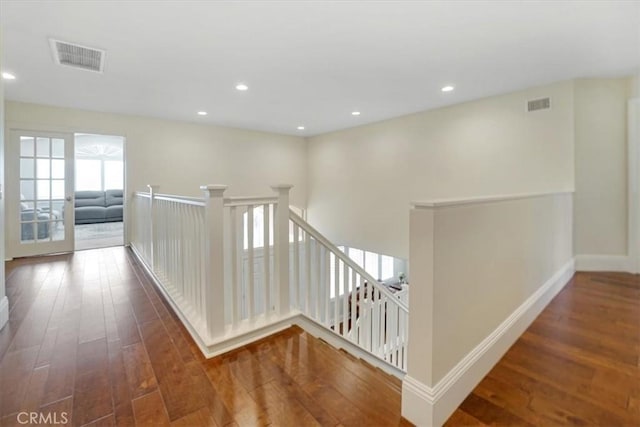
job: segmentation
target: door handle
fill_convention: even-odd
[[[72,197],[71,196],[68,196],[64,199],[68,202],[71,202],[72,201]]]

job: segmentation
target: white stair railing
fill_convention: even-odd
[[[408,334],[408,307],[402,295],[407,291],[396,294],[380,283],[298,215],[290,210],[290,218],[292,230],[291,271],[291,283],[295,284],[293,293],[298,308],[302,313],[327,329],[401,370],[406,370],[406,350]]]
[[[275,186],[278,196],[270,197],[223,197],[226,186],[211,185],[202,187],[205,198],[184,197],[157,193],[157,186],[149,186],[149,193],[139,192],[133,194],[134,221],[132,247],[174,305],[196,333],[205,342],[221,341],[280,320],[291,313],[288,295],[288,257],[286,240],[280,255],[276,243],[283,230],[286,237],[288,230],[288,191],[292,186]],[[287,206],[285,219],[278,219],[278,204]]]
[[[134,221],[134,230],[132,244],[139,256],[153,273],[159,283],[184,315],[194,327],[200,330],[206,329],[206,303],[205,293],[206,289],[205,272],[205,200],[170,195],[156,194],[152,187],[149,193],[136,192],[133,197]]]
[[[151,238],[150,227],[148,223],[150,216],[151,208],[150,203],[151,197],[149,193],[135,192],[133,198],[132,208],[133,216],[132,237],[131,239],[137,250],[142,258],[149,260],[151,259]]]
[[[137,192],[133,198],[133,220],[132,247],[193,333],[199,336],[201,347],[216,353],[218,344],[227,341],[237,345],[239,336],[258,331],[263,334],[272,326],[302,314],[337,335],[402,371],[406,370],[406,351],[408,332],[408,312],[406,292],[394,293],[379,283],[363,269],[289,208],[289,185],[272,186],[277,195],[272,197],[224,197],[225,186],[201,186],[205,198],[197,198],[158,194],[156,186],[149,186],[149,193]]]

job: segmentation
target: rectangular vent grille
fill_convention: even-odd
[[[54,57],[58,64],[69,66],[85,70],[103,73],[104,65],[104,60],[105,52],[102,50],[65,42],[59,40],[51,39],[50,41]]]
[[[527,111],[530,112],[539,110],[548,109],[550,108],[550,98],[546,97],[548,98],[544,98],[535,100],[528,101],[527,106]]]

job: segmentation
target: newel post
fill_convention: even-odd
[[[156,244],[155,237],[155,226],[156,220],[155,197],[158,191],[159,187],[158,185],[147,184],[150,196],[149,201],[149,227],[150,231],[149,236],[149,247],[150,253],[148,254],[150,263],[151,269],[155,271],[155,255],[156,251],[155,248]]]
[[[289,313],[290,309],[289,292],[289,203],[289,194],[290,190],[293,186],[288,184],[272,185],[271,187],[278,195],[278,201],[276,209],[274,225],[275,263],[275,272],[278,285],[279,303],[279,311],[280,315],[285,315]]]
[[[204,185],[199,188],[204,192],[205,210],[205,255],[204,259],[205,275],[205,286],[204,293],[207,330],[211,338],[223,335],[224,331],[224,256],[223,250],[224,246],[224,232],[223,225],[224,203],[223,193],[228,186],[222,185]]]

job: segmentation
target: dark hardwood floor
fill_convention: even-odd
[[[400,381],[294,327],[214,359],[205,360],[188,334],[141,270],[134,257],[125,248],[111,248],[57,256],[18,260],[7,263],[7,291],[11,305],[10,322],[0,333],[0,425],[5,426],[21,425],[28,411],[56,415],[59,422],[68,419],[69,425],[208,426],[243,426],[266,425],[289,426],[325,425],[329,426],[402,425],[400,414]]]
[[[583,425],[610,426],[640,426],[640,276],[615,273],[577,273],[572,280],[547,307],[458,408],[445,425],[452,426],[513,425],[528,426]]]
[[[47,424],[68,420],[68,425],[106,425],[248,426],[261,425],[296,426],[310,425],[385,426],[408,424],[400,418],[400,382],[295,327],[209,361],[203,358],[191,338],[149,281],[129,251],[122,247],[57,256],[18,260],[7,263],[7,291],[11,305],[10,322],[0,333],[0,426],[21,425],[17,414],[33,412],[50,417]],[[612,426],[640,425],[640,277],[622,274],[578,274],[548,307],[450,418],[446,425],[534,425],[547,426],[569,424]]]

